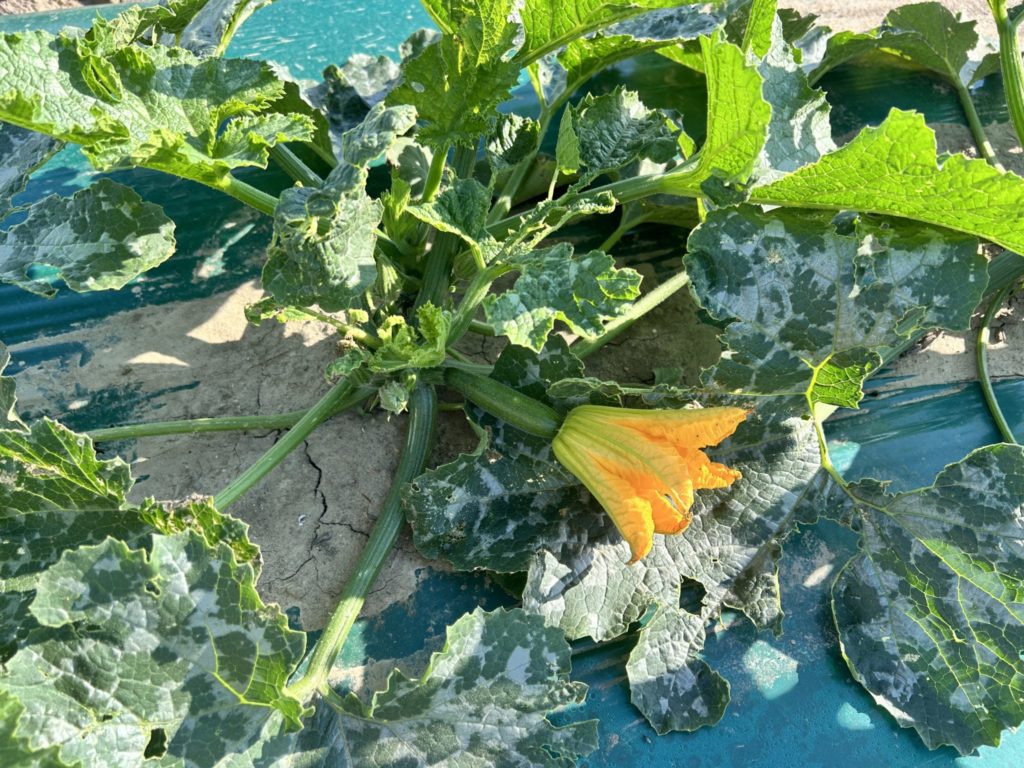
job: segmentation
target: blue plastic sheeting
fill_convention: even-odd
[[[726,614],[721,625],[709,631],[705,659],[731,682],[733,700],[721,724],[690,734],[656,735],[630,703],[623,664],[630,647],[629,640],[576,656],[573,675],[592,686],[586,705],[559,718],[599,717],[602,721],[600,750],[580,764],[593,767],[692,768],[707,766],[853,766],[1009,768],[1024,765],[1024,734],[1007,734],[1000,749],[982,749],[978,755],[960,759],[952,749],[926,750],[914,733],[899,728],[852,679],[840,653],[828,599],[831,580],[856,549],[855,534],[826,521],[798,533],[788,544],[781,568],[786,634],[759,633],[740,615]],[[0,288],[0,338],[9,343],[38,340],[15,361],[27,367],[46,359],[89,356],[89,348],[49,345],[45,338],[76,322],[95,320],[132,307],[198,298],[229,289],[257,274],[270,231],[269,220],[204,187],[151,172],[115,175],[164,207],[178,225],[178,255],[124,292],[79,295],[66,291],[50,302],[6,286]],[[868,476],[892,480],[899,491],[927,485],[944,465],[997,438],[976,384],[885,390],[880,375],[859,412],[847,412],[829,422],[828,433],[836,459],[849,479]],[[429,20],[417,3],[382,0],[365,5],[337,0],[280,0],[251,19],[231,46],[233,55],[278,59],[298,77],[315,77],[323,67],[358,52],[395,54],[399,42]],[[446,625],[478,603],[490,607],[509,601],[497,588],[449,574],[431,574],[411,599],[356,627],[343,654],[343,662],[357,666],[370,658],[399,658],[439,644]],[[934,122],[961,120],[954,96],[934,87],[933,79],[911,72],[845,69],[826,77],[839,133],[883,118],[897,95],[903,108],[919,108]],[[642,87],[656,106],[670,106],[701,88],[691,76],[662,62],[598,78],[595,89],[623,79]],[[23,203],[56,192],[67,194],[95,178],[77,152],[67,149],[31,182]],[[68,415],[71,427],[86,429],[127,421],[139,402],[134,392],[112,388],[106,409]],[[87,24],[95,9],[0,19],[0,31]],[[1024,382],[1004,382],[996,387],[1012,425],[1024,434]],[[986,84],[981,104],[983,116],[1000,115],[998,85]],[[702,116],[689,111],[686,128],[695,136],[703,134]],[[288,184],[284,176],[260,179],[270,189]],[[531,108],[522,91],[511,106]]]

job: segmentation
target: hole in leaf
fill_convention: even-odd
[[[689,579],[685,579],[681,582],[679,607],[691,613],[699,613],[701,606],[706,595],[706,590],[699,582]]]
[[[147,581],[144,587],[145,591],[150,594],[156,596],[160,596],[160,590],[156,583],[152,581]]]
[[[166,752],[167,746],[166,734],[163,728],[155,728],[150,733],[150,737],[144,752],[144,758],[158,758],[163,756]]]

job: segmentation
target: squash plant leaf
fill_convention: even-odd
[[[230,170],[249,166],[266,167],[269,148],[279,141],[305,140],[312,136],[312,124],[304,115],[263,114],[283,94],[283,85],[263,62],[237,59],[199,59],[184,49],[159,46],[128,46],[101,57],[75,38],[38,31],[0,36],[0,73],[17,86],[0,94],[0,119],[79,145],[92,164],[100,170],[139,166],[160,170],[217,187],[226,185]],[[87,81],[81,73],[96,70],[98,61],[104,62],[99,74]]]
[[[529,435],[469,404],[469,416],[483,436],[477,450],[420,475],[406,487],[403,502],[417,549],[427,557],[443,559],[461,570],[484,569],[501,572],[525,571],[536,552],[548,542],[562,540],[579,517],[591,514],[582,485],[553,459],[550,441]],[[503,349],[490,376],[526,395],[547,402],[545,391],[551,382],[582,373],[582,364],[570,353],[561,337],[553,337],[540,353],[512,344]]]
[[[560,49],[596,30],[654,10],[697,3],[697,0],[525,0],[521,13],[525,39],[516,55],[518,60],[524,64]]]
[[[971,53],[978,44],[975,20],[965,21],[938,2],[924,2],[904,6],[890,10],[880,28],[864,33],[840,32],[829,39],[824,58],[810,74],[812,81],[817,81],[827,72],[845,63],[871,52],[882,52],[903,58],[918,66],[935,72],[955,87],[959,86]]]
[[[302,307],[317,305],[327,311],[341,311],[359,303],[364,292],[374,285],[377,275],[374,252],[376,241],[375,229],[380,221],[383,210],[381,203],[365,193],[366,170],[343,163],[331,172],[322,188],[294,187],[282,193],[274,218],[274,237],[262,275],[263,285],[280,305]]]
[[[519,77],[520,66],[506,57],[514,45],[519,26],[512,21],[513,0],[493,0],[477,3],[448,2],[444,0],[429,0],[423,3],[444,33],[439,41],[427,46],[402,64],[402,80],[388,97],[388,104],[412,104],[423,124],[418,135],[420,141],[435,149],[442,149],[454,144],[475,147],[480,135],[486,134],[497,117],[497,106],[506,99]]]
[[[582,183],[608,172],[617,170],[638,160],[646,158],[658,163],[664,163],[674,157],[678,150],[675,138],[676,131],[661,113],[644,106],[636,92],[619,87],[609,93],[598,96],[588,94],[575,105],[570,105],[564,113],[558,136],[559,156],[564,141],[572,143],[576,167],[570,167],[561,157],[558,164],[571,172],[581,166],[587,170]],[[571,138],[562,135],[571,131]],[[563,130],[568,119],[568,131]]]
[[[61,143],[47,136],[6,123],[0,122],[0,189],[0,222],[11,212],[13,198],[25,189],[30,175],[41,166],[61,148]]]
[[[0,680],[0,690],[16,698],[24,709],[15,735],[28,735],[31,749],[60,748],[61,759],[68,764],[139,765],[153,741],[160,741],[167,758],[186,766],[213,766],[224,756],[244,751],[258,733],[261,725],[275,709],[297,728],[304,707],[282,689],[304,652],[305,636],[287,628],[287,619],[279,609],[265,606],[255,591],[253,567],[238,563],[227,544],[211,545],[194,531],[169,536],[153,535],[150,550],[134,549],[115,539],[71,549],[38,578],[30,610],[38,625],[7,664]]]
[[[755,411],[727,442],[707,452],[711,458],[741,471],[743,475],[729,490],[700,492],[692,509],[694,518],[688,529],[678,536],[655,536],[654,548],[646,558],[629,566],[630,550],[600,509],[582,518],[566,540],[549,542],[531,563],[523,599],[524,607],[563,629],[570,638],[589,636],[601,641],[622,634],[654,604],[678,605],[682,579],[696,580],[707,590],[702,612],[706,621],[717,615],[724,605],[742,609],[760,626],[779,627],[783,615],[779,603],[776,562],[781,554],[781,542],[799,522],[811,519],[806,499],[821,486],[819,451],[812,424],[802,417],[807,407],[799,398],[758,398]],[[707,405],[740,405],[742,401],[715,400]]]
[[[133,189],[104,178],[68,197],[53,195],[31,206],[24,221],[0,233],[0,281],[11,283],[43,296],[53,296],[57,291],[45,275],[36,276],[38,267],[49,267],[74,291],[119,290],[137,276],[159,265],[172,255],[175,247],[174,224],[157,205],[143,201]]]
[[[815,216],[786,210],[763,213],[750,206],[714,211],[691,235],[686,263],[698,301],[714,317],[730,322],[722,336],[729,351],[710,373],[709,381],[725,390],[770,394],[798,394],[809,390],[813,401],[855,408],[861,397],[861,384],[867,373],[879,367],[883,353],[925,328],[965,329],[987,285],[986,263],[974,238],[908,222],[890,222],[859,218],[839,231],[827,215]],[[728,260],[719,258],[724,251],[732,254]]]
[[[677,607],[659,606],[653,618],[640,630],[637,643],[631,652],[626,667],[632,702],[660,735],[673,731],[689,731],[716,724],[724,714],[730,698],[730,685],[724,678],[696,655],[703,648],[705,641],[705,622],[699,617]]]
[[[897,495],[888,495],[876,483],[852,488],[861,530],[860,552],[844,567],[832,588],[833,609],[843,651],[854,676],[902,726],[914,728],[930,749],[947,743],[966,755],[981,745],[997,745],[1003,729],[1017,727],[1024,719],[1020,682],[1024,673],[1024,600],[1020,597],[1024,576],[1024,536],[1020,524],[1024,506],[1024,449],[1014,445],[997,445],[979,449],[940,472],[932,486]]]
[[[353,766],[406,765],[415,768],[444,764],[473,765],[510,764],[542,768],[571,768],[579,757],[597,748],[597,722],[592,720],[556,727],[546,718],[547,714],[584,701],[586,685],[569,681],[570,649],[561,632],[519,609],[484,612],[479,609],[450,625],[444,650],[433,655],[424,674],[414,681],[396,670],[390,677],[386,688],[374,694],[368,705],[351,693],[337,709],[340,726]]]
[[[386,153],[396,143],[397,139],[411,130],[416,121],[415,109],[407,106],[385,107],[382,103],[374,106],[360,124],[343,134],[341,140],[342,159],[346,162],[359,167],[366,167]]]
[[[1018,214],[1024,202],[1024,180],[1012,173],[1000,172],[984,161],[955,154],[937,162],[935,133],[925,124],[923,116],[894,109],[880,126],[865,129],[849,143],[817,161],[767,185],[755,188],[749,193],[752,201],[772,205],[852,210],[907,218],[977,236],[1018,252],[1024,252],[1024,235],[1017,224]],[[970,200],[971,204],[965,207],[963,200]]]
[[[431,201],[410,206],[405,210],[417,219],[440,231],[456,235],[479,252],[481,242],[492,240],[486,231],[486,219],[491,203],[491,191],[474,179],[457,179]]]
[[[590,338],[601,333],[604,323],[625,311],[631,302],[639,296],[640,275],[635,270],[616,268],[612,257],[598,250],[582,255],[574,254],[571,244],[561,243],[549,248],[531,252],[515,258],[512,263],[521,274],[513,286],[503,293],[489,295],[482,303],[487,320],[499,335],[507,336],[512,343],[538,350],[542,348],[556,320],[562,320],[576,333]]]
[[[664,192],[674,193],[673,179],[681,192],[690,195],[693,184],[702,182],[714,175],[726,182],[746,182],[765,147],[773,109],[763,97],[763,78],[758,70],[756,60],[750,61],[737,46],[727,41],[719,31],[710,37],[700,37],[701,54],[708,87],[707,136],[699,151],[690,162],[665,178]]]
[[[6,346],[0,341],[0,430],[27,430],[26,426],[17,415],[16,408],[16,391],[15,380],[11,377],[1,375],[10,361],[10,355]]]
[[[269,5],[274,0],[207,0],[197,3],[193,0],[191,5],[199,5],[178,37],[178,44],[200,56],[221,55],[225,51],[233,36],[248,17],[260,9]]]

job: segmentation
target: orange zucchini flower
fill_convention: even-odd
[[[553,441],[555,457],[580,480],[608,513],[632,551],[631,564],[647,555],[653,545],[653,533],[672,534],[683,532],[692,519],[690,512],[696,490],[726,487],[742,476],[740,472],[711,461],[700,449],[717,444],[733,433],[749,412],[742,409],[729,407],[675,410],[646,410],[584,405],[575,408],[569,413]]]

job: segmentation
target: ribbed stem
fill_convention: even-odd
[[[273,216],[279,199],[234,177],[229,175],[221,185],[214,187],[269,216]]]
[[[288,693],[305,702],[326,684],[328,676],[349,633],[364,604],[366,596],[394,546],[404,520],[401,504],[401,497],[404,486],[423,472],[433,443],[437,404],[436,395],[432,387],[419,385],[410,396],[408,428],[404,450],[378,520],[336,607],[315,648],[305,673],[288,688]]]
[[[1024,142],[1024,74],[1016,25],[1009,20],[1005,0],[988,0],[998,30],[1000,49],[999,53],[1005,94],[1010,116],[1019,140]]]
[[[1010,283],[997,293],[990,303],[981,323],[976,342],[976,360],[978,381],[982,389],[984,399],[997,428],[1005,442],[1017,444],[1017,440],[1000,407],[994,391],[988,368],[987,352],[990,338],[990,332],[991,324],[1000,307],[1005,303],[1015,284]]]
[[[270,149],[271,158],[294,180],[308,187],[322,187],[323,179],[311,169],[289,148],[283,144],[277,144]]]
[[[235,502],[248,490],[262,479],[294,450],[323,422],[338,411],[356,404],[363,398],[362,386],[365,382],[365,376],[357,373],[337,383],[278,441],[259,459],[214,498],[214,503],[219,509],[223,509]]]

